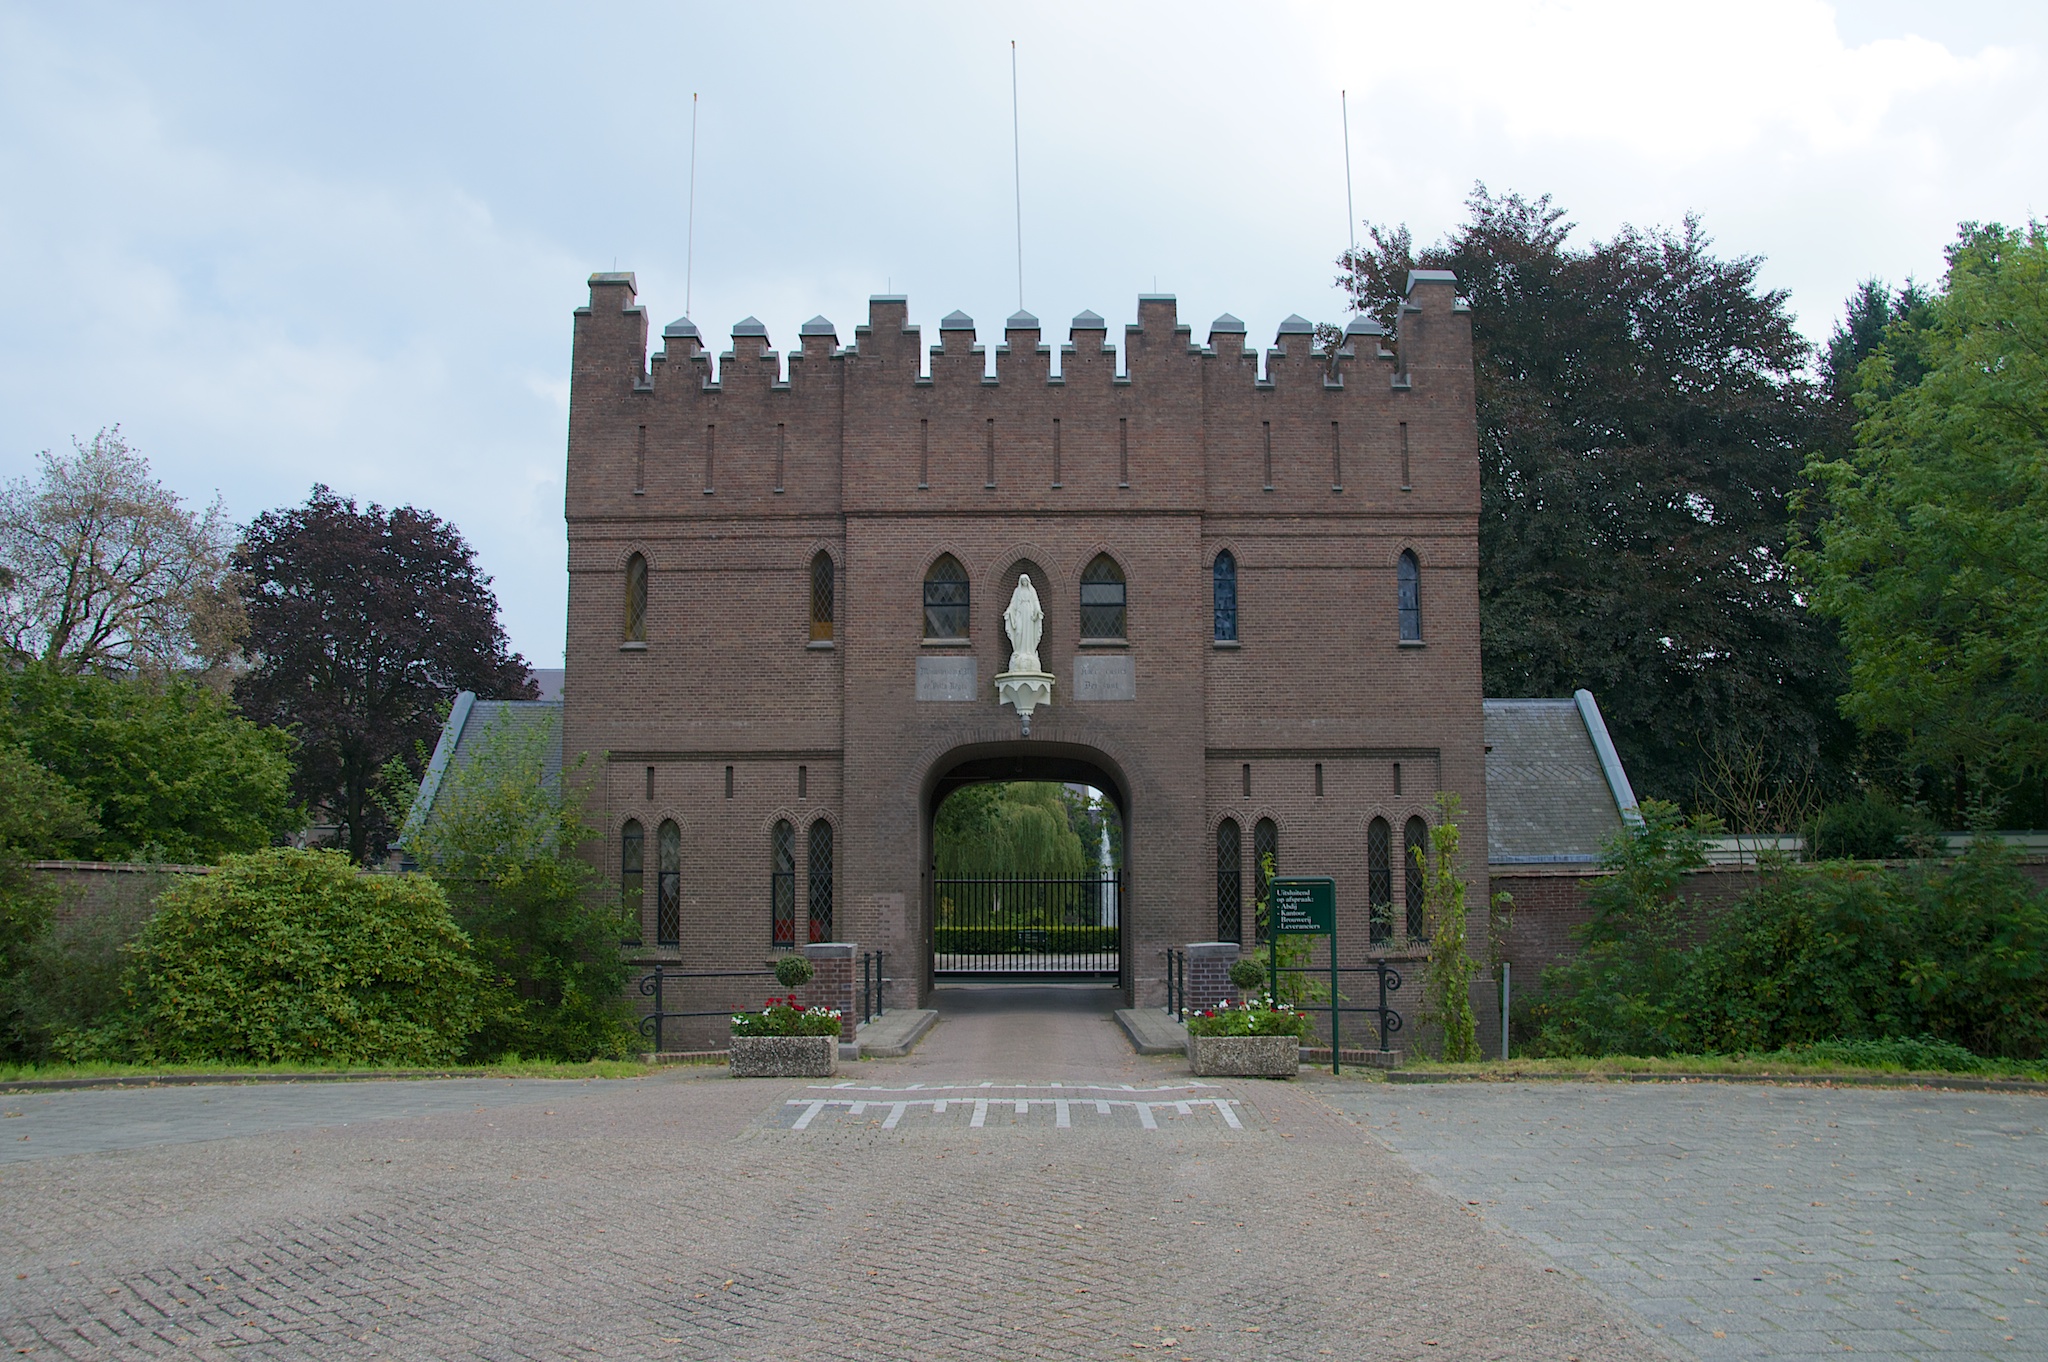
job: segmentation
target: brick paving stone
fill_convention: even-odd
[[[1247,1082],[1192,1089],[1182,1061],[1133,1057],[1102,1010],[1022,1018],[1005,1002],[960,1005],[911,1058],[850,1066],[860,1086],[975,1092],[983,1082],[1011,1085],[981,1128],[927,1119],[884,1129],[889,1108],[843,1109],[796,1132],[787,1103],[810,1100],[811,1085],[695,1071],[615,1082],[353,1084],[52,1094],[0,1129],[33,1120],[45,1152],[0,1166],[0,1343],[35,1357],[328,1358],[1194,1358],[1651,1358],[1661,1349],[1638,1322],[1417,1176],[1309,1085]],[[1235,1131],[1209,1109],[1159,1111],[1156,1130],[1089,1110],[1061,1129],[1049,1105],[1014,1111],[1017,1085],[1197,1091],[1234,1104]]]
[[[1539,1083],[1418,1087],[1323,1083],[1318,1090],[1458,1199],[1634,1312],[1672,1346],[1702,1358],[1877,1356],[2040,1357],[2048,1351],[2048,1101],[2033,1095],[1712,1084],[1654,1085]]]

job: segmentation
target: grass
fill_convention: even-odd
[[[486,1064],[425,1067],[326,1064],[313,1062],[281,1063],[219,1062],[179,1064],[131,1064],[104,1062],[35,1064],[0,1064],[0,1086],[29,1081],[92,1079],[123,1079],[143,1082],[155,1078],[178,1076],[262,1077],[307,1074],[392,1078],[428,1078],[458,1076],[504,1078],[605,1079],[645,1077],[653,1070],[639,1060],[601,1060],[569,1062],[507,1058]]]
[[[1403,1072],[1497,1080],[1576,1076],[1615,1076],[1669,1074],[1776,1076],[1955,1077],[2048,1081],[2048,1063],[1978,1059],[1969,1064],[1916,1063],[1882,1054],[1858,1056],[1848,1047],[1816,1046],[1762,1053],[1649,1057],[1611,1056],[1571,1058],[1517,1058],[1455,1065],[1423,1059],[1404,1064]]]

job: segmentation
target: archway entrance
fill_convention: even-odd
[[[1101,754],[1050,744],[1019,742],[956,752],[938,766],[925,802],[926,904],[932,982],[1106,982],[1122,980],[1124,925],[1128,911],[1124,865],[1124,830],[1128,825],[1125,785]]]

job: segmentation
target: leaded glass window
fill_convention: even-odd
[[[665,820],[658,829],[658,875],[657,942],[663,946],[679,945],[680,929],[680,883],[681,843],[679,827],[673,820]]]
[[[644,643],[646,639],[646,615],[648,600],[648,566],[644,555],[634,553],[626,564],[622,641]]]
[[[795,843],[793,826],[786,820],[779,820],[774,826],[771,837],[771,943],[775,949],[793,949],[796,944],[795,921]]]
[[[1080,592],[1080,631],[1083,639],[1121,639],[1126,637],[1126,586],[1123,571],[1107,553],[1096,556],[1082,573]]]
[[[1403,551],[1398,562],[1398,603],[1400,638],[1404,642],[1420,642],[1423,636],[1419,592],[1419,563],[1413,551]]]
[[[1226,550],[1219,553],[1214,560],[1212,581],[1213,585],[1214,641],[1236,641],[1238,636],[1237,599],[1237,566],[1233,554]]]
[[[810,826],[808,842],[808,940],[813,943],[833,940],[834,883],[833,865],[834,853],[834,829],[829,821],[820,818]]]
[[[1404,830],[1405,900],[1407,935],[1413,939],[1422,939],[1425,933],[1426,882],[1424,865],[1420,862],[1426,856],[1428,844],[1428,826],[1421,817],[1409,817]]]
[[[639,946],[642,938],[644,843],[644,827],[638,820],[628,820],[621,829],[620,850],[620,910],[621,944]]]
[[[812,559],[810,575],[810,637],[812,641],[831,641],[834,637],[834,562],[828,552],[821,551]]]
[[[1374,817],[1368,825],[1368,875],[1369,941],[1378,943],[1390,940],[1393,932],[1390,826],[1384,818]]]
[[[950,639],[968,637],[969,617],[969,583],[965,569],[953,555],[945,554],[932,564],[925,575],[923,590],[925,638]]]
[[[1272,819],[1261,819],[1255,824],[1253,841],[1254,861],[1254,887],[1257,944],[1264,944],[1268,938],[1269,904],[1269,880],[1277,871],[1277,826]]]
[[[1242,936],[1241,830],[1236,820],[1226,819],[1219,826],[1217,836],[1216,877],[1216,902],[1217,940],[1240,943]]]

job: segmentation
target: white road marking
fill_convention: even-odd
[[[821,1113],[842,1109],[855,1118],[866,1114],[870,1106],[889,1108],[882,1125],[883,1130],[899,1130],[906,1113],[927,1108],[933,1116],[945,1116],[950,1104],[971,1105],[973,1109],[967,1128],[985,1129],[991,1103],[1010,1106],[1017,1116],[1028,1116],[1032,1108],[1050,1106],[1054,1112],[1054,1129],[1072,1129],[1074,1101],[1070,1097],[958,1098],[901,1098],[891,1101],[849,1097],[792,1098],[784,1105],[803,1109],[789,1128],[794,1131],[810,1130]],[[1081,1104],[1093,1107],[1097,1115],[1111,1118],[1119,1108],[1135,1113],[1140,1130],[1158,1131],[1157,1110],[1168,1107],[1175,1115],[1194,1117],[1213,1111],[1229,1130],[1240,1130],[1244,1128],[1234,1109],[1238,1099],[1216,1098],[1182,1098],[1153,1101],[1130,1099],[1088,1098]]]

